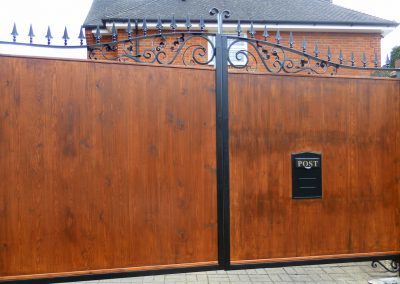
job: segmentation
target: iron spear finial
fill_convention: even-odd
[[[268,37],[270,36],[267,28],[267,25],[265,25],[264,28],[263,36],[265,41],[267,41]]]
[[[256,31],[255,30],[253,22],[251,22],[251,24],[250,28],[249,33],[251,37],[251,38],[255,38]]]
[[[33,41],[33,37],[35,37],[35,33],[34,35],[32,24],[30,26],[28,35],[30,39],[30,42],[32,45]]]
[[[13,42],[16,42],[16,38],[18,35],[16,24],[17,23],[14,23],[13,28],[11,34],[13,37]]]
[[[303,37],[302,46],[303,53],[306,53],[307,47],[307,42],[305,37]]]
[[[177,23],[175,17],[175,16],[173,13],[170,26],[174,33],[176,31],[177,27]]]
[[[98,44],[99,44],[102,37],[99,25],[97,25],[96,30],[95,37],[97,45]]]
[[[279,46],[280,43],[282,38],[281,35],[280,31],[278,30],[276,33],[276,42]]]
[[[203,17],[201,15],[200,20],[199,26],[201,31],[204,32],[206,25],[205,27],[205,22]]]
[[[290,48],[293,48],[294,44],[294,39],[293,32],[290,32],[289,39],[289,44]]]
[[[83,44],[83,40],[84,42],[85,37],[82,26],[81,26],[78,38],[79,38],[80,42],[81,47]]]
[[[236,30],[238,36],[240,37],[242,32],[241,23],[239,19],[238,22]]]
[[[50,26],[48,26],[47,32],[45,38],[47,38],[48,44],[49,46],[51,43],[51,39],[53,39],[53,37],[51,33]]]
[[[230,18],[231,14],[232,13],[228,10],[224,10],[220,11],[219,9],[214,7],[209,12],[210,15],[212,16],[217,15],[218,30],[218,34],[222,34],[223,32],[223,18],[227,19]]]
[[[158,31],[159,34],[161,34],[163,29],[163,24],[160,16],[158,16],[157,24],[156,27]]]
[[[132,26],[131,21],[132,20],[128,19],[127,30],[128,40],[132,40]]]
[[[186,16],[185,25],[188,31],[190,30],[192,26],[190,16],[188,15]]]
[[[64,39],[64,45],[67,46],[68,42],[69,38],[70,39],[68,34],[67,27],[65,27],[64,32],[62,39]]]
[[[115,24],[115,22],[113,22],[112,29],[112,41],[115,42],[117,41],[117,37],[118,35],[117,30]]]

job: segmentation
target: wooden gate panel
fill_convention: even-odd
[[[250,74],[229,74],[230,142],[230,189],[231,211],[231,254],[233,263],[278,261],[285,260],[342,257],[399,253],[400,245],[398,238],[400,234],[400,210],[398,205],[400,200],[400,153],[399,149],[400,99],[400,84],[398,80],[258,75]],[[322,177],[323,198],[314,200],[292,200],[291,153],[307,151],[322,152]]]
[[[208,70],[139,66],[126,64],[1,57],[0,108],[0,279],[26,278],[82,273],[124,271],[162,266],[215,264],[217,259],[217,217],[214,72]]]

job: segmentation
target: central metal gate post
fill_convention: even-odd
[[[223,19],[230,17],[231,13],[227,10],[220,10],[217,8],[212,8],[208,14],[217,16],[218,28],[218,32],[215,37],[215,65],[216,101],[216,121],[217,125],[216,129],[217,163],[217,192],[218,214],[218,262],[220,267],[226,270],[230,268],[230,221],[229,172],[229,124],[228,117],[229,113],[228,96],[228,59],[229,53],[227,43],[227,37],[223,33]]]
[[[215,55],[216,69],[216,103],[217,125],[216,129],[217,145],[217,173],[218,227],[218,261],[220,266],[224,269],[228,269],[230,265],[230,220],[229,197],[229,142],[228,103],[228,60],[227,37],[219,33],[216,36],[216,51]]]

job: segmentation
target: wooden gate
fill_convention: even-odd
[[[295,263],[302,260],[310,261],[368,257],[399,254],[400,248],[400,209],[400,84],[399,80],[381,79],[341,78],[294,76],[277,76],[261,74],[231,74],[229,78],[230,203],[231,213],[231,258],[233,266],[279,262]],[[291,154],[299,152],[317,152],[322,154],[322,199],[292,199],[292,173]]]
[[[14,25],[12,40],[0,43],[45,48],[85,48],[89,58],[121,61],[86,61],[0,56],[0,282],[14,283],[20,280],[41,283],[220,269],[231,269],[366,260],[391,260],[395,271],[400,252],[400,79],[375,79],[371,73],[400,76],[400,69],[380,68],[377,53],[372,60],[366,56],[345,58],[341,51],[336,63],[329,47],[324,55],[316,43],[313,53],[307,52],[306,40],[296,51],[292,32],[287,46],[282,44],[280,35],[271,43],[266,25],[262,37],[257,37],[252,23],[248,32],[249,37],[243,36],[239,20],[236,35],[224,34],[222,21],[230,15],[229,11],[212,8],[210,14],[218,17],[218,33],[206,32],[203,17],[199,22],[199,30],[191,32],[191,19],[185,19],[185,30],[179,30],[175,18],[171,19],[171,31],[164,32],[161,18],[156,25],[157,33],[148,33],[146,19],[142,23],[142,35],[133,36],[131,25],[123,39],[118,39],[114,24],[110,42],[103,42],[99,26],[95,34],[96,45],[85,45],[82,29],[78,46],[69,45],[66,31],[63,46],[53,45],[48,34],[46,44],[34,43],[32,28],[29,43],[16,41],[18,34]],[[318,183],[293,189],[307,169],[317,173]],[[298,153],[310,166],[312,156],[313,166],[296,167]],[[318,194],[306,196],[312,188],[318,188]],[[238,42],[244,49],[234,48]]]
[[[128,271],[202,266],[212,270],[217,265],[217,220],[215,110],[214,73],[210,70],[136,66],[123,64],[6,57],[0,57],[0,280],[30,279],[63,276],[112,273]]]

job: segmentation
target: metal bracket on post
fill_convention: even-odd
[[[224,269],[229,269],[230,263],[230,219],[229,196],[229,129],[228,116],[229,112],[228,107],[228,56],[227,37],[223,35],[223,17],[230,18],[230,12],[225,10],[220,13],[217,8],[212,8],[209,15],[218,15],[218,33],[215,40],[215,59],[216,75],[215,79],[216,85],[216,105],[217,125],[216,129],[217,147],[217,189],[218,211],[218,261],[220,266]]]

